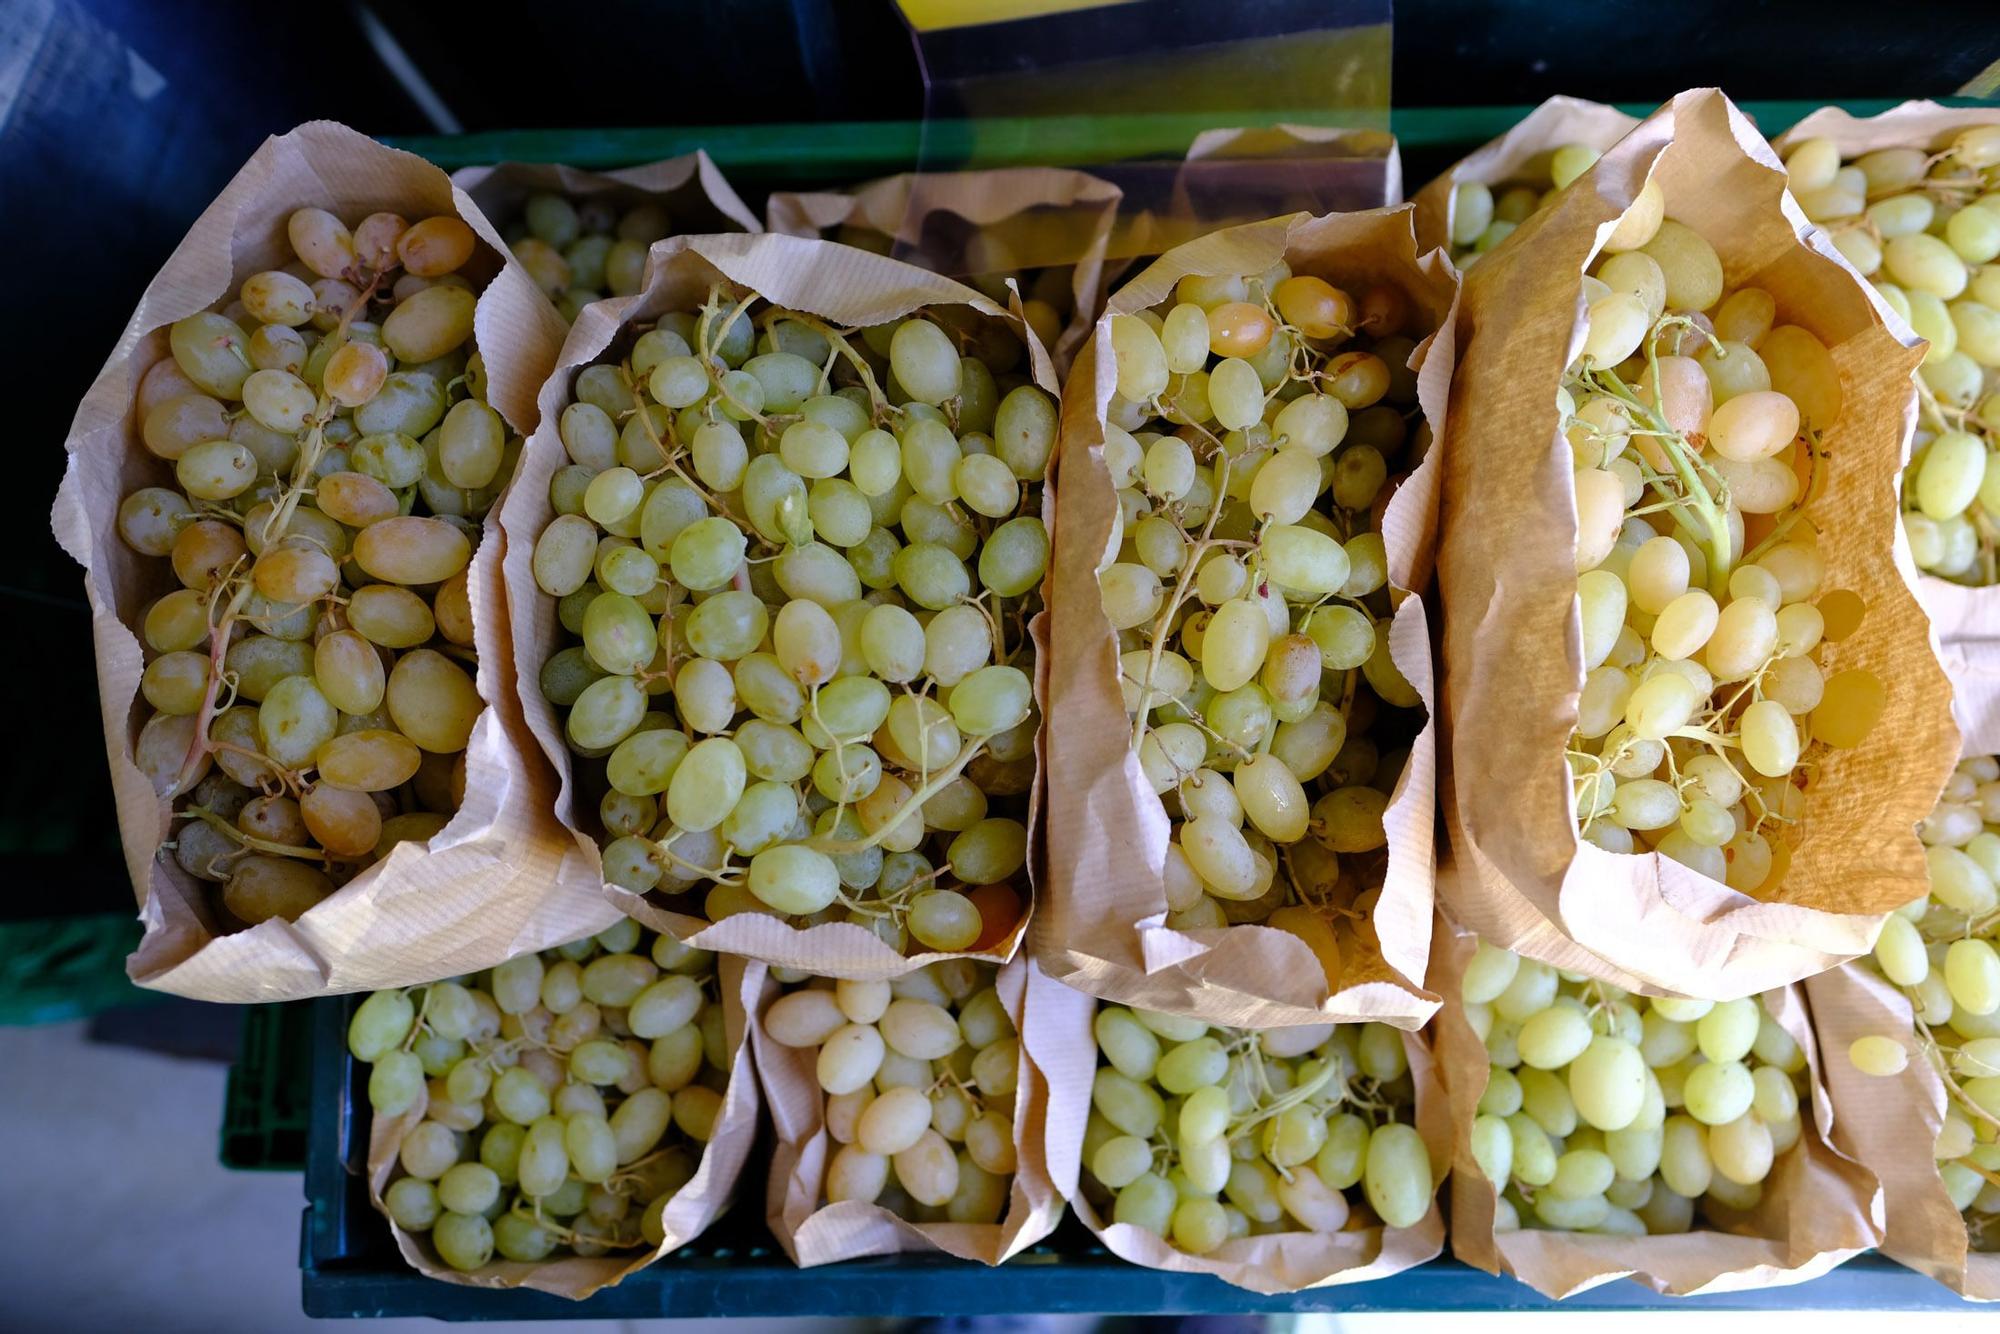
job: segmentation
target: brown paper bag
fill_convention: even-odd
[[[1909,1045],[1914,1024],[1910,1000],[1867,962],[1858,960],[1808,979],[1805,985],[1815,1031],[1827,1053],[1824,1074],[1835,1112],[1835,1145],[1874,1174],[1885,1195],[1887,1235],[1880,1249],[1902,1264],[1924,1272],[1970,1299],[2000,1301],[2000,1255],[1970,1250],[1966,1223],[1944,1189],[1933,1154],[1934,1142],[1943,1122],[1947,1094],[1936,1068],[1917,1050],[1903,1073],[1887,1078],[1862,1074],[1845,1055],[1854,1039],[1872,1035],[1893,1036]]]
[[[810,1266],[863,1256],[934,1250],[992,1265],[1017,1254],[1047,1236],[1061,1219],[1065,1199],[1074,1194],[1083,1126],[1087,1118],[1095,1046],[1089,1028],[1093,1008],[1090,999],[1047,978],[1028,958],[1019,958],[1001,968],[994,984],[1021,1037],[1020,1075],[1012,1111],[1018,1164],[1005,1213],[998,1225],[908,1221],[878,1205],[851,1201],[821,1205],[826,1166],[838,1147],[823,1126],[824,1095],[815,1075],[816,1049],[789,1048],[767,1038],[760,1019],[753,1024],[752,1049],[779,1143],[770,1161],[766,1205],[767,1224],[783,1249],[799,1266]]]
[[[1289,1232],[1235,1239],[1204,1256],[1189,1255],[1140,1226],[1108,1222],[1080,1190],[1072,1196],[1075,1212],[1112,1253],[1137,1265],[1183,1273],[1212,1275],[1234,1285],[1267,1295],[1370,1281],[1405,1271],[1441,1255],[1445,1236],[1444,1216],[1435,1198],[1427,1215],[1411,1228],[1390,1228],[1374,1220],[1333,1233]],[[1452,1133],[1450,1107],[1431,1046],[1423,1034],[1405,1030],[1401,1035],[1416,1092],[1415,1124],[1428,1150],[1434,1182],[1443,1183],[1450,1163]],[[1373,1219],[1360,1204],[1360,1186],[1345,1192],[1357,1206],[1352,1220]]]
[[[693,1177],[674,1194],[661,1216],[665,1240],[658,1249],[607,1253],[599,1257],[566,1256],[536,1263],[496,1259],[474,1272],[461,1272],[442,1261],[427,1235],[413,1235],[390,1222],[398,1249],[408,1264],[429,1278],[470,1286],[495,1289],[525,1288],[582,1300],[694,1240],[730,1207],[742,1168],[758,1135],[760,1115],[759,1087],[750,1048],[751,1018],[778,990],[762,964],[722,954],[718,959],[718,978],[732,1063],[720,1113]],[[371,1202],[387,1218],[383,1195],[398,1173],[398,1153],[403,1137],[425,1119],[426,1102],[422,1100],[409,1111],[395,1118],[371,1118],[367,1170]]]
[[[903,956],[870,932],[849,922],[827,923],[800,930],[769,914],[743,912],[716,924],[668,906],[665,895],[638,895],[604,881],[593,812],[579,809],[574,765],[559,718],[539,687],[542,666],[564,641],[555,601],[535,583],[531,562],[536,539],[553,516],[548,481],[568,459],[556,428],[562,411],[571,402],[574,372],[597,361],[638,323],[698,305],[718,282],[739,294],[752,291],[783,307],[814,313],[843,327],[879,324],[925,305],[962,304],[1013,327],[1026,343],[1032,379],[1053,394],[1056,380],[1047,354],[1015,309],[1010,312],[950,279],[851,247],[775,234],[669,238],[654,246],[644,293],[595,303],[582,312],[541,392],[542,423],[524,450],[516,482],[498,510],[506,544],[504,579],[514,639],[518,695],[529,727],[557,772],[559,789],[551,798],[555,815],[571,833],[574,846],[563,870],[565,893],[601,892],[613,905],[649,927],[705,949],[742,954],[780,966],[851,977],[890,977],[952,955],[925,953]],[[1034,907],[1030,901],[1014,934],[980,958],[1000,963],[1011,957]],[[1031,849],[1037,838],[1042,787],[1039,765],[1027,816]],[[1053,510],[1052,486],[1042,496],[1045,523]],[[1047,663],[1045,645],[1036,660]]]
[[[1549,98],[1501,135],[1465,157],[1414,195],[1420,245],[1449,249],[1456,206],[1455,186],[1466,181],[1496,186],[1528,176],[1531,167],[1560,147],[1578,142],[1604,152],[1639,124],[1639,120],[1609,105],[1560,95]]]
[[[1967,586],[1924,573],[1918,578],[1917,595],[1930,617],[1940,643],[1940,658],[1953,687],[1953,713],[1972,753],[2000,752],[2000,589]],[[2000,107],[1945,107],[1929,101],[1909,101],[1873,117],[1857,118],[1834,106],[1813,112],[1773,142],[1781,157],[1807,138],[1829,138],[1839,149],[1843,160],[1886,147],[1914,147],[1934,152],[1946,147],[1957,132],[1973,126],[2000,124]]]
[[[1725,1000],[1775,988],[1869,949],[1884,913],[1928,889],[1915,823],[1925,817],[1959,753],[1947,688],[1920,605],[1895,498],[1916,404],[1909,378],[1917,358],[1822,232],[1805,222],[1767,145],[1720,92],[1685,92],[1611,149],[1578,184],[1467,271],[1446,463],[1439,581],[1444,601],[1443,708],[1449,747],[1444,804],[1453,857],[1439,884],[1450,915],[1497,944],[1628,987]],[[1665,182],[1671,210],[1717,246],[1730,287],[1755,283],[1776,296],[1781,320],[1804,325],[1829,346],[1840,372],[1845,407],[1822,441],[1834,462],[1824,491],[1807,512],[1819,529],[1828,589],[1853,589],[1869,608],[1856,634],[1824,651],[1826,669],[1870,668],[1888,688],[1885,715],[1861,747],[1832,752],[1820,763],[1778,899],[1756,901],[1656,854],[1611,855],[1577,838],[1564,753],[1583,677],[1572,552],[1576,529],[1569,448],[1557,431],[1555,397],[1581,308],[1575,279],[1649,174]]]
[[[52,513],[56,536],[85,569],[99,664],[103,720],[125,852],[146,932],[127,969],[139,984],[211,1001],[250,1002],[403,985],[479,968],[602,928],[615,919],[558,873],[575,854],[546,812],[554,784],[518,714],[499,577],[499,539],[491,524],[473,559],[469,583],[478,635],[480,696],[487,702],[467,749],[466,801],[431,845],[404,844],[291,924],[278,919],[220,936],[208,889],[158,850],[173,828],[170,811],[132,760],[132,748],[146,710],[134,706],[145,655],[131,626],[171,580],[165,561],[139,557],[117,536],[118,504],[132,488],[171,477],[171,469],[137,444],[132,401],[141,374],[166,355],[169,324],[231,299],[244,277],[290,260],[284,221],[299,206],[324,206],[351,221],[385,207],[415,219],[454,212],[472,227],[487,248],[471,264],[471,277],[491,276],[476,307],[476,340],[489,372],[489,400],[517,431],[534,428],[536,391],[561,341],[562,321],[518,265],[503,261],[499,237],[478,208],[435,167],[332,122],[312,122],[264,144],[198,221],[153,281],[79,410],[65,445],[69,464]]]
[[[1289,933],[1253,924],[1186,932],[1167,927],[1163,872],[1171,825],[1131,749],[1112,630],[1103,613],[1096,573],[1118,504],[1102,462],[1103,416],[1116,385],[1106,317],[1082,352],[1065,389],[1062,430],[1049,698],[1062,725],[1045,733],[1051,789],[1063,795],[1048,808],[1050,890],[1032,927],[1035,955],[1050,974],[1099,997],[1241,1028],[1374,1019],[1414,1029],[1436,1008],[1436,999],[1422,990],[1432,918],[1436,718],[1426,605],[1417,595],[1431,580],[1441,455],[1436,445],[1397,491],[1382,520],[1391,584],[1398,603],[1389,637],[1394,661],[1422,696],[1429,714],[1388,807],[1389,871],[1374,917],[1381,953],[1355,951],[1336,994],[1307,945]],[[1112,298],[1110,314],[1151,307],[1184,275],[1258,273],[1280,259],[1346,284],[1389,281],[1402,288],[1427,325],[1438,329],[1414,355],[1423,415],[1440,441],[1453,360],[1454,276],[1440,254],[1419,254],[1406,207],[1312,218],[1301,214],[1219,232],[1170,252]]]
[[[622,208],[648,202],[667,206],[674,232],[691,234],[733,230],[762,231],[756,215],[740,198],[704,150],[671,158],[602,173],[546,162],[506,162],[462,168],[450,178],[502,230],[518,215],[531,193],[554,192],[575,201],[605,201]]]
[[[848,238],[848,231],[876,235],[899,247],[928,247],[940,240],[929,233],[934,226],[970,225],[996,256],[1018,256],[1023,267],[1073,266],[1070,288],[1072,307],[1050,352],[1059,375],[1065,372],[1100,311],[1105,293],[1105,248],[1123,196],[1116,185],[1081,171],[1052,167],[1014,167],[980,171],[907,173],[866,183],[845,192],[773,192],[766,204],[766,225],[769,231],[795,236]]]
[[[1807,1282],[1882,1241],[1882,1193],[1873,1176],[1828,1140],[1839,1137],[1824,1061],[1797,984],[1764,999],[1765,1007],[1807,1055],[1811,1089],[1801,1139],[1774,1165],[1759,1205],[1746,1214],[1678,1235],[1635,1237],[1530,1230],[1494,1233],[1497,1193],[1471,1151],[1471,1128],[1491,1070],[1485,1044],[1466,1020],[1459,981],[1479,942],[1473,933],[1440,921],[1433,967],[1434,983],[1446,998],[1432,1034],[1452,1111],[1452,1247],[1456,1257],[1489,1272],[1508,1274],[1557,1299],[1627,1276],[1668,1296],[1739,1291]]]

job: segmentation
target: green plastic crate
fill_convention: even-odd
[[[586,169],[610,169],[705,150],[734,184],[748,191],[811,188],[863,180],[915,168],[921,156],[934,163],[976,159],[981,167],[1055,165],[1082,167],[1131,158],[1179,155],[1196,132],[1208,128],[1214,118],[1164,114],[1093,117],[1001,118],[972,122],[879,121],[745,125],[492,131],[458,136],[408,136],[387,140],[448,170],[503,161],[558,162]],[[1388,120],[1406,162],[1406,179],[1412,190],[1461,154],[1503,133],[1534,108],[1524,105],[1395,108]],[[1793,100],[1738,103],[1765,134],[1773,137],[1825,103]],[[1838,99],[1834,103],[1861,117],[1898,105],[1896,99]],[[1325,121],[1324,112],[1265,113],[1249,124]],[[1619,103],[1619,108],[1641,118],[1654,111],[1656,103]],[[1945,105],[1983,105],[1979,99],[1944,97]]]
[[[311,1111],[312,1018],[311,1001],[299,1001],[245,1007],[237,1059],[229,1069],[218,1152],[221,1163],[235,1171],[298,1171],[303,1169]]]

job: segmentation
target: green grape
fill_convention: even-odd
[[[409,1033],[415,1018],[415,1004],[405,991],[390,990],[372,993],[358,1006],[349,1024],[348,1049],[355,1059],[371,1064],[401,1045]]]
[[[1128,1078],[1144,1081],[1152,1078],[1160,1057],[1159,1039],[1123,1007],[1108,1006],[1099,1009],[1093,1024],[1097,1045],[1114,1067]]]
[[[437,1222],[442,1212],[437,1189],[430,1181],[406,1176],[393,1181],[384,1194],[384,1208],[396,1226],[410,1232],[426,1232]]]
[[[368,1095],[371,1106],[383,1116],[398,1116],[414,1107],[424,1094],[424,1071],[418,1057],[413,1052],[394,1050],[382,1053],[373,1064],[368,1083]]]
[[[1391,1122],[1378,1128],[1370,1137],[1364,1176],[1365,1192],[1371,1207],[1389,1227],[1414,1227],[1429,1212],[1435,1187],[1427,1149],[1414,1127]]]
[[[956,951],[969,948],[977,939],[982,929],[980,913],[966,897],[949,890],[927,890],[915,896],[910,905],[908,923],[909,933],[928,948],[943,951]]]
[[[468,1272],[482,1268],[492,1257],[495,1243],[493,1230],[486,1218],[477,1214],[443,1213],[431,1229],[432,1240],[440,1257],[453,1268],[462,1272]]]
[[[825,854],[801,845],[782,845],[759,852],[751,861],[748,886],[759,899],[778,911],[802,915],[818,912],[832,903],[839,893],[839,871]]]
[[[1118,1191],[1112,1213],[1112,1221],[1137,1226],[1163,1237],[1169,1232],[1177,1201],[1173,1187],[1163,1178],[1149,1171],[1141,1174]]]

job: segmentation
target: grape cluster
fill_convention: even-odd
[[[1114,1222],[1142,1227],[1189,1254],[1204,1255],[1237,1238],[1291,1232],[1334,1233],[1359,1223],[1346,1191],[1360,1184],[1369,1210],[1387,1227],[1414,1227],[1431,1208],[1434,1183],[1426,1145],[1413,1125],[1415,1092],[1402,1032],[1381,1024],[1314,1025],[1254,1031],[1212,1027],[1199,1020],[1105,1005],[1093,1022],[1099,1059],[1082,1151],[1087,1197]]]
[[[639,335],[622,362],[583,369],[558,427],[570,461],[550,481],[555,516],[534,546],[533,575],[580,643],[553,654],[540,675],[546,698],[567,711],[566,740],[600,780],[605,879],[634,892],[703,893],[688,911],[715,921],[744,910],[863,924],[898,949],[984,950],[1007,938],[1021,917],[1026,797],[1034,775],[1033,616],[1050,551],[1039,498],[1057,427],[1053,398],[1014,372],[1025,348],[1006,324],[947,306],[858,332],[717,290],[699,312],[669,314]]]
[[[824,1125],[838,1147],[826,1164],[823,1201],[877,1204],[912,1222],[997,1223],[1005,1211],[1017,1162],[1013,1110],[1022,1058],[1019,1035],[996,987],[994,965],[951,958],[887,982],[813,978],[775,1000],[764,1013],[764,1033],[784,1047],[815,1050],[815,1078],[825,1096]]]
[[[1919,375],[1920,431],[1904,484],[1904,526],[1918,568],[1969,585],[2000,583],[2000,465],[1992,462],[2000,441],[2000,263],[2000,125],[1964,129],[1939,154],[1912,147],[1878,149],[1843,165],[1836,145],[1821,137],[1800,142],[1785,159],[1791,187],[1807,217],[1827,227],[1837,248],[1930,345]]]
[[[1391,659],[1387,624],[1393,612],[1380,515],[1393,489],[1390,475],[1416,466],[1429,429],[1416,416],[1409,298],[1387,283],[1352,295],[1283,263],[1257,276],[1187,276],[1160,308],[1110,318],[1118,385],[1104,427],[1103,459],[1119,504],[1099,581],[1103,608],[1117,634],[1122,689],[1141,770],[1176,822],[1164,872],[1169,925],[1188,929],[1254,921],[1301,936],[1337,987],[1341,953],[1328,914],[1349,908],[1364,925],[1388,856],[1383,816],[1422,718],[1420,697]]]
[[[1776,1160],[1801,1139],[1806,1054],[1757,997],[1725,1002],[1657,997],[1649,1001],[1597,980],[1574,981],[1546,965],[1481,942],[1460,980],[1465,1019],[1484,1042],[1492,1064],[1471,1131],[1472,1156],[1499,1193],[1495,1230],[1532,1228],[1639,1236],[1686,1232],[1710,1204],[1737,1214],[1755,1208]]]
[[[370,1064],[368,1098],[381,1118],[417,1113],[399,1141],[397,1174],[383,1195],[383,1206],[399,1228],[429,1234],[441,1259],[458,1271],[477,1270],[494,1256],[533,1263],[561,1252],[585,1257],[663,1244],[661,1215],[673,1194],[692,1178],[722,1110],[732,1062],[713,955],[643,931],[629,918],[591,938],[508,961],[472,978],[370,994],[349,1022],[348,1046],[355,1059]]]
[[[1776,300],[1758,287],[1725,292],[1721,259],[1699,232],[1669,217],[1659,187],[1651,181],[1611,233],[1583,285],[1588,311],[1582,346],[1557,392],[1561,424],[1572,452],[1578,532],[1575,560],[1585,674],[1568,752],[1582,837],[1614,854],[1655,851],[1743,892],[1770,895],[1786,875],[1792,849],[1786,835],[1804,800],[1801,780],[1825,749],[1860,745],[1886,707],[1885,685],[1863,668],[1826,674],[1818,661],[1823,644],[1849,635],[1865,610],[1857,594],[1825,588],[1826,566],[1805,511],[1822,489],[1827,462],[1818,438],[1841,410],[1840,378],[1828,349],[1803,327],[1779,322]]]
[[[168,560],[179,586],[147,607],[140,628],[149,656],[140,687],[150,709],[133,756],[163,798],[183,798],[171,854],[189,875],[223,884],[222,905],[239,924],[297,917],[402,840],[426,840],[443,828],[462,798],[465,748],[481,709],[467,574],[483,517],[511,472],[521,442],[484,399],[484,367],[471,345],[477,294],[459,271],[476,253],[475,233],[459,218],[370,214],[351,231],[330,213],[310,207],[291,214],[287,230],[297,263],[249,276],[229,306],[180,319],[169,331],[170,354],[141,377],[135,411],[144,448],[172,467],[176,484],[140,487],[121,503],[117,529],[135,552]]]
[[[1450,246],[1453,262],[1466,269],[1510,235],[1518,226],[1552,202],[1553,198],[1595,164],[1601,153],[1587,144],[1572,143],[1559,146],[1545,158],[1538,157],[1530,165],[1537,170],[1534,177],[1502,184],[1497,198],[1492,185],[1476,181],[1461,181],[1454,186]]]
[[[1930,817],[1920,828],[1929,867],[1931,893],[1887,918],[1873,954],[1875,969],[1908,994],[1914,1013],[1914,1033],[1869,1035],[1854,1042],[1849,1057],[1862,1072],[1885,1077],[1903,1071],[1914,1043],[1929,1059],[1948,1091],[1945,1121],[1934,1152],[1947,1193],[1965,1216],[1976,1249],[2000,1250],[2000,947],[2000,774],[2000,759],[1978,755],[1961,760]]]
[[[519,218],[502,233],[515,258],[568,321],[574,321],[584,307],[607,296],[629,296],[640,291],[650,244],[670,234],[670,217],[663,204],[645,201],[622,211],[602,197],[572,200],[558,193],[538,192],[527,197]]]

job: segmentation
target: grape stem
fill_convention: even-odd
[[[641,1243],[641,1238],[621,1235],[602,1236],[587,1234],[567,1227],[544,1216],[541,1211],[540,1197],[528,1197],[534,1200],[532,1208],[525,1208],[518,1197],[509,1211],[527,1219],[563,1243],[574,1247],[580,1243],[591,1246],[601,1246],[607,1249],[637,1248]]]
[[[241,560],[217,584],[217,594],[242,577],[219,621],[213,615],[215,600],[210,601],[210,670],[192,739],[173,791],[182,791],[192,784],[194,773],[203,759],[216,748],[208,733],[217,711],[216,704],[233,625],[254,587],[240,574]],[[314,413],[309,417],[305,443],[300,448],[291,479],[263,524],[263,540],[267,548],[284,538],[301,499],[309,490],[325,447],[324,426],[335,414],[329,393],[322,387]],[[350,324],[366,307],[384,278],[395,266],[393,261],[372,275],[343,310],[335,329],[326,336],[337,350],[345,341]]]
[[[226,655],[231,637],[230,628],[254,587],[246,580],[237,586],[226,609],[219,620],[213,616],[214,598],[210,605],[210,667],[202,701],[195,714],[197,721],[190,744],[174,786],[176,793],[192,786],[197,769],[214,747],[209,735],[210,724],[219,711],[216,704],[225,674]],[[217,586],[217,595],[234,580],[240,560]]]
[[[847,331],[839,330],[819,318],[800,312],[790,312],[787,317],[827,338],[831,347],[855,368],[871,400],[871,420],[878,426],[895,415],[895,410],[889,403],[876,378],[872,367],[861,353],[856,350],[848,340]]]
[[[242,850],[253,850],[269,854],[322,862],[331,861],[320,849],[296,845],[283,844],[260,838],[243,831],[218,813],[201,805],[191,805],[179,814],[195,817],[237,843]]]
[[[1629,410],[1642,416],[1650,425],[1682,488],[1680,495],[1655,482],[1655,487],[1677,520],[1692,533],[1704,531],[1710,591],[1719,598],[1727,591],[1733,545],[1727,520],[1727,484],[1720,483],[1721,501],[1700,478],[1685,438],[1668,424],[1663,416],[1638,398],[1610,368],[1595,369],[1594,378],[1603,390],[1621,400]],[[1661,398],[1657,386],[1657,343],[1649,340],[1648,357],[1655,379],[1655,399]]]
[[[1913,1021],[1930,1057],[1934,1069],[1954,1100],[1964,1109],[1996,1130],[2000,1130],[2000,1119],[1975,1102],[1952,1074],[1943,1055],[1943,1047],[1921,1014],[1915,1012],[1913,1007]]]
[[[964,743],[955,757],[946,767],[934,774],[926,775],[926,781],[897,809],[919,814],[922,806],[955,779],[968,763],[984,750],[989,738],[981,735]],[[900,826],[906,815],[899,815],[883,823],[881,828],[861,839],[832,840],[818,835],[805,841],[804,845],[830,857],[859,853],[878,846]]]
[[[682,468],[679,462],[680,448],[677,441],[671,451],[656,429],[631,369],[631,362],[627,358],[622,367],[634,404],[635,414],[648,438],[665,461],[664,466],[701,497],[714,510],[728,519],[748,535],[752,541],[765,546],[773,545],[745,519],[741,517]],[[657,470],[647,476],[657,476]]]
[[[1226,450],[1218,448],[1218,470],[1213,489],[1215,493],[1199,539],[1188,552],[1177,575],[1173,593],[1166,606],[1154,622],[1145,678],[1140,682],[1138,704],[1130,744],[1135,750],[1143,740],[1152,704],[1155,677],[1174,617],[1184,602],[1197,565],[1209,548],[1216,523],[1224,506],[1231,460]]]

